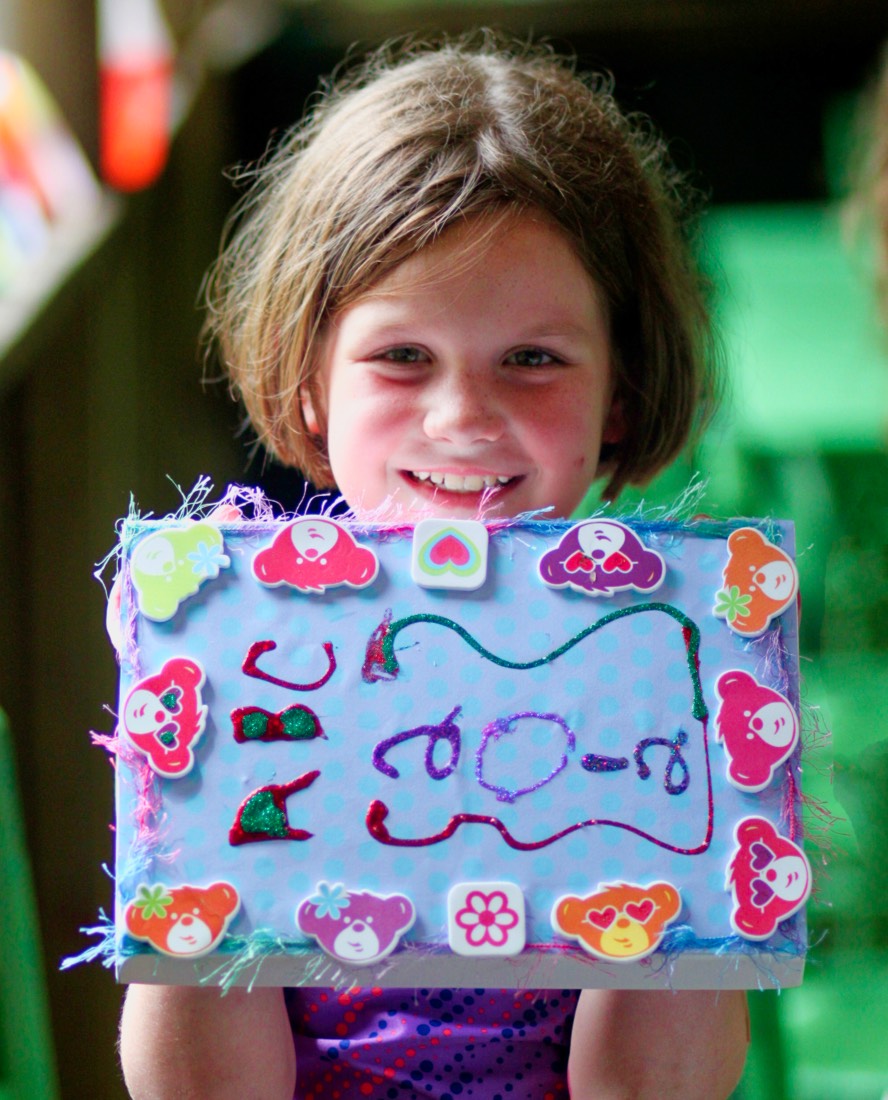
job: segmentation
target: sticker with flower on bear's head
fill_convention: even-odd
[[[160,672],[139,681],[128,693],[122,709],[121,724],[127,737],[137,751],[146,757],[151,768],[159,775],[169,778],[179,778],[190,773],[195,761],[194,746],[204,731],[208,710],[202,699],[201,689],[205,681],[205,673],[198,661],[186,657],[174,657],[165,662]]]
[[[623,883],[599,886],[593,894],[585,897],[563,896],[555,902],[552,912],[552,924],[556,931],[565,937],[577,940],[590,955],[616,962],[633,962],[648,956],[656,950],[668,925],[675,920],[682,908],[678,889],[666,882],[656,882],[645,886]]]
[[[591,596],[606,596],[631,589],[641,592],[650,592],[659,588],[665,577],[665,562],[659,553],[649,549],[629,527],[614,521],[590,520],[572,526],[562,537],[557,547],[545,553],[539,562],[539,573],[545,584],[553,588],[567,587]]]
[[[349,530],[333,520],[309,517],[292,521],[276,534],[271,545],[259,551],[252,561],[252,572],[255,579],[267,587],[286,585],[303,592],[323,594],[327,588],[343,586],[359,589],[369,586],[376,578],[379,567],[378,558],[372,550],[359,544]]]
[[[752,816],[742,819],[735,828],[736,847],[728,867],[726,887],[732,892],[734,904],[730,922],[737,933],[746,939],[757,941],[767,939],[775,933],[778,923],[797,913],[804,905],[810,893],[811,885],[810,865],[803,851],[790,840],[778,834],[773,824],[764,818]]]
[[[230,566],[230,557],[224,553],[224,537],[213,524],[201,521],[190,523],[180,529],[170,529],[148,535],[136,545],[131,557],[131,576],[140,612],[151,620],[162,622],[172,618],[183,600],[197,592],[201,584],[219,576],[220,569]]]
[[[383,896],[366,891],[348,891],[343,884],[320,882],[315,893],[301,903],[296,914],[296,923],[301,931],[317,940],[324,951],[341,962],[356,966],[363,966],[379,962],[395,950],[402,935],[412,926],[416,915],[413,903],[408,897],[398,894]]]
[[[126,907],[124,917],[127,932],[136,939],[148,942],[160,952],[173,957],[197,958],[207,954],[219,944],[240,907],[240,898],[234,886],[225,882],[217,882],[207,887],[197,887],[189,885],[171,886],[161,883],[150,885],[142,883],[137,889],[136,896]]]
[[[728,560],[723,570],[724,587],[716,594],[716,602],[713,611],[716,617],[723,618],[735,633],[748,637],[756,637],[764,633],[772,619],[783,613],[798,595],[798,576],[794,562],[786,553],[767,539],[757,529],[748,527],[735,530],[728,538]]]
[[[723,742],[729,759],[727,778],[732,785],[741,790],[753,793],[763,790],[770,784],[777,769],[789,759],[799,741],[799,721],[795,710],[786,698],[775,690],[759,683],[753,676],[743,670],[733,669],[721,674],[716,683],[716,692],[720,705],[715,721],[716,739]]]

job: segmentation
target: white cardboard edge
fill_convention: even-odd
[[[606,989],[755,989],[795,987],[802,983],[805,956],[784,956],[767,953],[714,956],[708,953],[688,951],[679,953],[668,964],[658,952],[639,963],[609,963],[581,952],[582,957],[534,954],[527,957],[463,957],[456,955],[400,954],[383,961],[379,966],[349,967],[330,957],[309,981],[305,976],[304,957],[270,956],[241,968],[233,984],[275,987],[314,985],[339,988],[381,986],[400,988],[492,988],[537,989],[599,988]],[[117,981],[127,983],[195,985],[218,983],[231,956],[216,954],[191,962],[151,953],[126,956],[117,966]]]

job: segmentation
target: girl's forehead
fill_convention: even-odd
[[[460,288],[488,270],[501,276],[511,270],[520,270],[528,275],[541,266],[540,261],[558,258],[574,267],[579,266],[602,305],[603,298],[595,281],[585,268],[574,244],[566,233],[541,211],[514,209],[469,216],[447,227],[439,237],[422,247],[395,266],[356,299],[363,300],[395,298],[431,288],[457,294]]]

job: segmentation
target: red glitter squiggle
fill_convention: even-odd
[[[312,691],[321,687],[329,681],[336,668],[336,662],[332,642],[323,642],[323,648],[328,658],[328,669],[320,678],[310,684],[299,684],[281,679],[271,675],[258,668],[256,662],[260,656],[277,648],[277,643],[271,640],[265,640],[252,643],[242,665],[242,669],[245,675],[265,681],[290,690],[301,691]]]
[[[611,826],[628,831],[660,847],[676,854],[697,855],[706,851],[711,843],[713,833],[714,809],[706,732],[706,724],[704,719],[703,726],[707,776],[708,802],[707,828],[704,840],[694,848],[681,848],[663,841],[632,825],[614,820],[593,818],[573,824],[539,841],[522,841],[515,837],[501,820],[496,816],[463,812],[452,815],[445,827],[437,833],[429,836],[416,838],[394,837],[384,823],[390,811],[386,804],[376,798],[371,802],[366,817],[367,830],[374,839],[389,846],[423,847],[449,839],[462,824],[473,823],[490,825],[498,831],[509,846],[520,851],[531,851],[543,848],[580,829],[592,826]]]

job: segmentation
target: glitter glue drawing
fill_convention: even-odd
[[[195,538],[202,522],[130,518],[122,525],[119,551],[120,725],[117,738],[116,917],[102,948],[124,982],[418,986],[688,988],[799,984],[807,950],[804,907],[812,877],[801,845],[796,588],[792,526],[783,522],[505,521],[468,526],[447,521],[429,528],[258,515],[214,521],[219,542]],[[168,547],[179,558],[183,531],[205,565],[200,599],[184,599],[171,622],[150,613],[138,585],[146,546]],[[733,585],[750,598],[734,615],[753,627],[743,634],[713,613],[714,595]],[[226,572],[211,579],[210,559]]]

